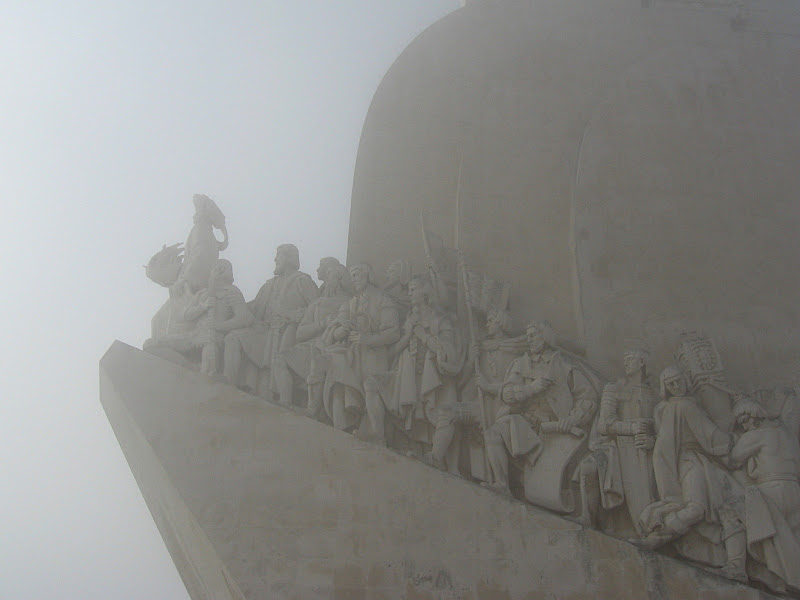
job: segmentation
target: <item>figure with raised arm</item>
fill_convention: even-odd
[[[194,224],[185,243],[183,264],[178,279],[186,281],[195,292],[207,287],[211,271],[215,266],[220,252],[228,247],[228,235],[225,222],[225,216],[214,201],[206,195],[195,194],[193,200],[195,211],[193,218]],[[214,234],[214,229],[219,229],[223,235],[223,241],[218,241]]]

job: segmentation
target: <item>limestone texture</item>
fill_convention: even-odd
[[[419,216],[452,247],[460,246],[470,267],[514,284],[509,305],[518,324],[543,317],[566,335],[585,342],[590,363],[612,373],[628,339],[646,339],[652,346],[653,364],[667,364],[684,331],[696,330],[716,340],[734,383],[759,386],[794,380],[800,361],[797,231],[800,227],[800,14],[795,3],[773,0],[734,2],[643,0],[475,0],[430,27],[408,46],[379,85],[364,124],[354,178],[347,264],[368,259],[379,272],[397,258],[408,258],[415,272],[425,271]]]
[[[414,460],[361,441],[348,434],[117,341],[100,361],[100,399],[159,529],[193,599],[469,599],[605,598],[612,599],[752,599],[772,596],[692,566],[612,538],[545,511],[502,496]]]

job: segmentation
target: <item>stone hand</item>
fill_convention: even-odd
[[[571,415],[564,419],[560,419],[557,423],[557,428],[558,432],[563,433],[568,433],[572,428],[577,426],[579,420],[577,416]]]
[[[551,385],[552,385],[553,381],[544,377],[535,379],[530,385],[529,383],[528,388],[531,394],[536,394],[540,393],[545,390]]]
[[[652,436],[645,433],[635,434],[634,439],[634,444],[637,449],[649,450],[653,449],[655,440]]]
[[[649,434],[651,431],[651,421],[647,419],[635,419],[631,421],[631,434],[637,436],[643,434]]]
[[[286,326],[289,322],[287,318],[282,315],[278,314],[273,314],[270,319],[270,326],[274,328],[282,328]]]

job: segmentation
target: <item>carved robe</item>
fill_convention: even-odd
[[[364,409],[364,384],[367,378],[385,374],[389,369],[389,346],[399,339],[399,319],[397,307],[390,299],[370,284],[363,292],[342,304],[337,317],[325,333],[327,344],[325,351],[328,361],[328,369],[324,384],[323,399],[326,412],[332,418],[332,397],[337,388],[343,388],[345,393],[345,407],[353,422]],[[336,329],[344,325],[353,332],[361,333],[363,338],[368,338],[368,343],[352,344],[346,341],[334,342],[332,336]]]
[[[747,487],[745,494],[746,528],[748,552],[759,568],[752,569],[753,576],[774,589],[784,592],[782,583],[800,591],[800,485],[797,480],[800,473],[800,448],[797,441],[784,425],[776,422],[766,422],[757,429],[744,432],[730,453],[735,460],[745,461],[747,474],[756,483]]]
[[[602,395],[596,426],[590,446],[598,471],[602,507],[609,511],[626,504],[631,521],[626,524],[619,524],[617,528],[638,526],[641,511],[655,500],[655,484],[652,466],[652,451],[636,448],[631,421],[639,419],[653,420],[656,395],[648,384],[635,383],[622,379],[606,386]]]
[[[198,294],[197,302],[201,303],[211,294],[216,300],[214,307],[206,312],[198,319],[194,334],[196,344],[200,346],[210,343],[221,345],[226,332],[219,331],[216,327],[217,323],[228,320],[234,316],[235,307],[239,307],[247,312],[248,310],[242,293],[236,285],[224,285],[212,290],[208,289]]]
[[[263,285],[254,299],[247,305],[256,320],[256,325],[250,328],[233,331],[229,335],[237,338],[244,354],[257,369],[270,369],[273,358],[280,352],[285,352],[295,344],[295,334],[297,326],[310,303],[317,298],[318,288],[310,276],[298,271],[273,277]],[[253,369],[246,369],[245,379],[253,389],[257,389],[257,375]],[[269,322],[273,316],[283,317],[286,322],[278,327]],[[267,391],[276,392],[271,376],[267,383]]]
[[[422,433],[425,428],[419,428],[419,423],[427,423],[436,428],[455,418],[447,409],[458,401],[457,378],[464,365],[464,348],[459,342],[459,337],[449,317],[429,306],[411,310],[419,319],[417,326],[423,331],[422,337],[412,332],[408,345],[400,354],[394,388],[388,407],[390,411],[404,418],[405,429],[409,432],[417,431],[412,435],[422,441],[430,441],[430,432]],[[431,340],[430,344],[426,343],[426,339]]]
[[[219,257],[220,244],[214,236],[212,225],[208,223],[196,223],[191,230],[184,246],[184,259],[179,278],[188,282],[195,292],[207,287],[210,274]]]
[[[339,312],[343,304],[348,301],[348,296],[333,296],[319,297],[308,306],[296,330],[296,344],[286,352],[286,362],[291,369],[305,381],[311,374],[315,379],[315,383],[323,383],[325,369],[321,352],[323,344],[321,339],[331,321]]]
[[[679,553],[687,558],[715,566],[723,566],[728,558],[722,542],[728,537],[743,529],[744,489],[715,459],[728,456],[732,437],[720,429],[692,397],[672,397],[656,406],[655,412],[656,440],[653,452],[654,475],[661,500],[646,508],[641,517],[645,531],[653,530],[654,519],[660,519],[659,514],[676,513],[691,503],[702,507],[703,517],[699,523],[686,525],[688,532],[673,543]]]
[[[491,482],[491,472],[482,432],[493,425],[505,406],[499,394],[488,393],[479,390],[472,375],[474,371],[471,369],[464,374],[469,377],[462,391],[462,403],[469,405],[480,403],[472,412],[478,414],[482,428],[478,439],[470,439],[468,445],[470,459],[471,475],[479,480]],[[512,361],[524,353],[528,346],[525,335],[512,338],[494,339],[485,339],[480,344],[477,362],[482,375],[492,384],[501,384]]]
[[[538,360],[527,353],[511,363],[500,391],[501,398],[508,386],[528,384],[542,377],[549,379],[553,382],[547,389],[520,405],[507,404],[500,414],[493,428],[501,433],[511,456],[517,457],[527,454],[541,446],[539,433],[542,424],[565,419],[571,415],[578,417],[578,427],[588,429],[597,406],[597,381],[595,377],[575,361],[568,359],[561,351],[547,350]]]

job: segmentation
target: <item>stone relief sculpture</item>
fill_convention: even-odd
[[[207,287],[210,274],[219,256],[219,252],[225,250],[228,245],[228,235],[225,223],[225,217],[214,201],[207,196],[198,193],[192,198],[195,207],[194,224],[185,243],[183,264],[178,278],[185,280],[194,292]],[[223,241],[218,241],[214,235],[213,229],[219,229],[223,235]]]
[[[746,395],[727,384],[722,359],[712,339],[693,332],[684,336],[675,353],[676,366],[665,368],[660,377],[660,400],[648,376],[648,353],[636,346],[623,354],[623,377],[610,383],[583,358],[587,349],[579,342],[558,336],[546,321],[530,322],[523,337],[514,335],[507,309],[511,285],[466,269],[463,255],[446,247],[439,237],[423,229],[427,273],[412,277],[410,263],[402,258],[390,263],[383,288],[377,288],[371,267],[366,262],[347,267],[331,256],[321,259],[317,272],[320,288],[300,269],[299,250],[292,244],[277,246],[274,275],[248,304],[234,282],[232,264],[218,257],[229,241],[224,216],[212,199],[196,194],[194,224],[185,244],[165,246],[146,264],[147,277],[169,290],[169,298],[154,317],[145,350],[329,423],[368,442],[390,447],[501,493],[556,512],[650,550],[665,551],[707,566],[735,580],[757,582],[778,593],[800,593],[800,398],[794,387],[765,388]]]
[[[177,244],[166,246],[152,257],[145,268],[147,277],[169,290],[169,298],[153,318],[151,326],[151,338],[144,343],[145,350],[192,369],[199,360],[201,370],[208,375],[217,374],[217,343],[209,341],[216,336],[214,326],[209,323],[212,317],[200,319],[210,310],[220,322],[229,317],[219,317],[230,309],[236,312],[231,323],[239,327],[248,325],[247,312],[242,312],[234,297],[241,294],[233,284],[232,267],[229,262],[219,263],[219,252],[227,248],[228,240],[224,215],[212,199],[198,193],[192,198],[195,207],[194,224],[184,246]],[[209,294],[205,290],[209,287],[211,274],[216,268],[215,290]],[[223,241],[217,241],[213,232],[215,227],[223,232]],[[213,308],[217,295],[221,295],[220,307]]]
[[[745,400],[734,409],[734,421],[743,431],[731,450],[730,457],[732,465],[743,467],[750,482],[745,491],[745,524],[748,554],[752,558],[748,570],[752,577],[763,582],[774,591],[786,592],[788,588],[800,592],[800,486],[797,479],[800,474],[800,446],[796,438],[783,423],[768,418],[765,410],[754,402]]]
[[[529,501],[563,513],[570,513],[576,508],[568,483],[571,473],[568,469],[584,448],[597,406],[601,381],[583,362],[561,351],[554,346],[555,333],[547,322],[532,322],[527,327],[528,352],[511,363],[500,388],[500,396],[508,408],[486,432],[486,447],[495,488],[504,493],[509,493],[509,456],[523,461],[524,495]]]
[[[467,405],[473,402],[478,404],[477,411],[482,433],[487,430],[494,424],[505,405],[500,397],[500,390],[506,373],[512,361],[524,353],[527,348],[526,336],[512,336],[511,316],[505,309],[489,309],[486,319],[486,338],[470,347],[468,366],[472,367],[474,375],[473,385],[465,387],[462,391],[462,402]],[[494,483],[482,434],[478,446],[470,451],[471,473],[474,478],[490,484]]]
[[[404,259],[397,259],[388,266],[385,276],[385,283],[383,289],[383,293],[391,299],[397,306],[400,313],[401,322],[404,322],[411,305],[408,293],[408,285],[411,279],[412,274],[410,265],[408,261]]]
[[[324,409],[337,429],[353,431],[361,424],[361,418],[365,410],[369,412],[370,435],[377,443],[385,445],[385,439],[379,378],[386,375],[390,367],[390,347],[400,336],[398,311],[396,305],[375,286],[372,268],[364,262],[349,268],[355,295],[342,305],[337,315],[324,334],[325,350],[328,366],[323,392]]]
[[[249,389],[267,398],[277,396],[281,404],[288,405],[292,404],[293,378],[285,361],[280,356],[294,346],[296,339],[296,330],[308,307],[318,296],[318,288],[310,276],[300,271],[299,250],[292,244],[282,244],[276,250],[274,276],[263,285],[254,299],[248,305],[256,321],[255,326],[230,332],[224,339],[225,376],[228,381]]]
[[[456,416],[450,408],[458,402],[457,378],[464,365],[465,348],[451,318],[434,303],[434,290],[429,280],[419,276],[409,282],[410,311],[403,328],[403,335],[398,344],[401,349],[393,393],[387,403],[390,412],[398,416],[407,435],[414,441],[431,446],[425,457],[435,465],[456,474],[460,473],[458,464],[459,446],[456,439]],[[375,410],[381,421],[385,411],[382,405]]]
[[[327,369],[327,361],[324,352],[323,335],[338,314],[341,307],[352,295],[352,284],[349,274],[349,270],[334,257],[321,258],[316,277],[323,282],[319,290],[320,296],[309,304],[295,334],[297,344],[277,358],[286,363],[293,373],[304,381],[307,387],[307,415],[313,417],[320,416],[323,399],[323,386]]]
[[[735,441],[731,434],[721,430],[689,392],[686,375],[674,366],[663,370],[660,378],[662,400],[655,409],[656,439],[653,452],[654,472],[660,500],[645,508],[641,516],[642,527],[647,534],[641,544],[654,549],[670,542],[678,554],[692,560],[720,568],[726,576],[745,582],[746,541],[744,523],[744,490],[723,466]]]
[[[186,308],[184,316],[187,321],[197,321],[192,336],[193,345],[201,349],[200,371],[208,375],[216,375],[219,370],[219,361],[222,355],[222,348],[225,335],[231,331],[249,326],[255,320],[246,305],[241,291],[234,284],[233,268],[230,262],[224,259],[219,259],[211,271],[208,287],[197,294],[192,305]]]
[[[581,463],[580,482],[582,505],[581,521],[592,526],[598,526],[598,516],[603,518],[601,529],[622,537],[630,537],[642,534],[638,518],[644,508],[655,501],[655,485],[652,467],[652,450],[655,442],[653,413],[657,398],[647,377],[647,352],[638,347],[626,352],[623,357],[624,377],[606,385],[602,393],[598,415],[589,444],[591,452]]]

